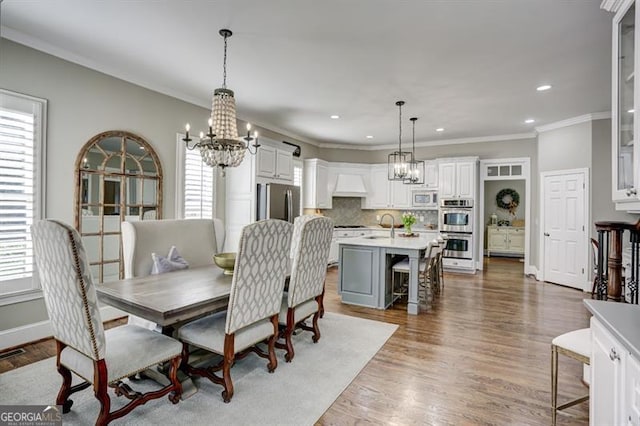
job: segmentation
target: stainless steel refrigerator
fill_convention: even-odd
[[[289,222],[293,222],[294,218],[300,215],[300,188],[296,186],[279,184],[267,183],[269,184],[257,184],[257,220],[272,219],[281,219]]]

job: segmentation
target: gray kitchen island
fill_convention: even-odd
[[[423,234],[417,237],[399,237],[394,238],[374,236],[350,239],[340,242],[339,253],[339,290],[343,303],[385,309],[392,303],[391,272],[391,267],[397,258],[402,255],[409,256],[410,266],[407,312],[416,316],[418,312],[418,286],[419,262],[432,239]]]

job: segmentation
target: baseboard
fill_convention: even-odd
[[[0,331],[0,351],[5,349],[22,345],[52,336],[52,328],[49,320],[38,322],[10,329],[6,330]],[[125,312],[109,306],[100,308],[101,316],[104,322],[129,315]]]
[[[538,281],[538,273],[537,268],[533,265],[528,265],[526,266],[525,267],[525,275],[530,275],[537,279]]]

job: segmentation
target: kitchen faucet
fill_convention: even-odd
[[[391,218],[391,225],[390,238],[394,239],[395,237],[395,219],[393,215],[389,213],[385,213],[381,216],[380,220],[379,225],[382,225],[382,222],[385,216],[390,216]]]

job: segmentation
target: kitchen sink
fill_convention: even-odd
[[[365,236],[364,239],[386,239],[391,238],[388,236]]]

